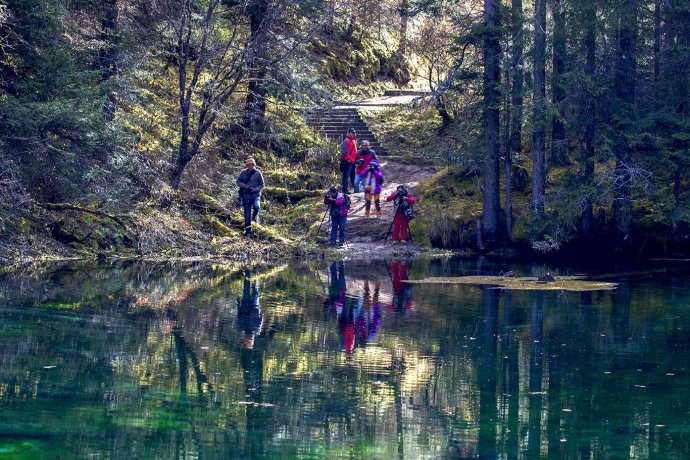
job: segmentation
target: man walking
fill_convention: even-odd
[[[260,199],[261,191],[264,186],[264,180],[262,174],[256,167],[256,162],[252,157],[248,157],[245,161],[246,168],[242,170],[236,182],[240,190],[240,195],[242,202],[244,213],[245,236],[250,237],[252,234],[252,228],[251,227],[252,221],[257,221],[259,210],[260,212]]]
[[[342,192],[345,194],[349,194],[348,189],[348,183],[351,182],[354,189],[354,166],[357,154],[356,137],[356,133],[354,128],[349,128],[347,135],[341,144],[341,156],[340,169],[342,173]]]

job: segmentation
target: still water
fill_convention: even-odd
[[[466,259],[435,261],[370,261],[262,268],[248,271],[203,265],[179,266],[134,264],[102,265],[79,264],[0,276],[0,458],[360,458],[373,459],[464,458],[689,458],[690,446],[690,269],[674,264],[651,266],[636,273],[598,274],[621,284],[616,291],[587,293],[501,291],[489,287],[409,284],[404,281],[428,276],[493,275],[512,269],[516,275],[579,272],[573,268]]]

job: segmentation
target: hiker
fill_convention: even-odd
[[[328,193],[324,198],[324,204],[329,207],[329,213],[331,221],[330,244],[332,246],[336,246],[336,236],[340,236],[337,245],[342,247],[345,243],[345,230],[349,206],[349,197],[343,193],[338,191],[335,187],[331,187]]]
[[[354,190],[357,194],[362,191],[361,183],[362,179],[362,174],[366,172],[370,161],[377,158],[375,152],[369,148],[370,144],[368,140],[363,140],[358,151],[355,162],[355,167]]]
[[[246,168],[242,170],[236,182],[240,190],[240,196],[244,211],[244,216],[245,236],[252,236],[252,221],[258,222],[258,214],[260,210],[260,201],[261,191],[265,184],[262,174],[256,167],[256,162],[252,157],[248,157],[245,161]]]
[[[245,276],[242,297],[237,299],[237,327],[243,334],[244,344],[244,348],[249,349],[253,349],[255,337],[261,334],[263,323],[263,315],[260,308],[258,284],[255,280],[252,283],[250,270],[245,270]]]
[[[376,209],[376,217],[381,217],[380,195],[383,183],[383,174],[378,162],[375,158],[367,162],[367,167],[356,177],[359,177],[364,189],[365,203],[365,217],[369,217],[371,207],[372,199],[374,200]]]
[[[357,154],[356,137],[356,132],[354,128],[349,128],[347,135],[341,144],[341,153],[340,170],[342,173],[342,190],[344,194],[348,194],[348,182],[351,182],[354,189],[355,170],[354,166]]]
[[[413,216],[411,206],[415,204],[415,200],[411,193],[409,193],[405,186],[401,184],[395,189],[397,190],[387,197],[386,202],[394,201],[394,216],[392,238],[393,244],[401,243],[406,244],[407,236],[409,229],[409,223]]]

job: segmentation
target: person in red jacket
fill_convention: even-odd
[[[354,182],[355,162],[357,154],[356,137],[356,133],[354,128],[349,128],[348,131],[347,136],[341,144],[341,155],[340,170],[342,173],[342,190],[344,194],[348,194],[348,183],[352,182],[353,188],[355,187]]]
[[[387,197],[386,202],[394,201],[394,216],[392,238],[393,244],[397,244],[399,242],[404,244],[406,243],[409,227],[409,223],[412,217],[412,207],[415,203],[415,200],[411,193],[409,193],[405,186],[401,184],[397,187],[396,191]]]
[[[362,186],[360,185],[363,177],[362,177],[368,169],[368,166],[371,161],[377,158],[375,152],[370,149],[370,144],[368,140],[363,140],[356,156],[355,167],[354,190],[356,194],[362,191]]]

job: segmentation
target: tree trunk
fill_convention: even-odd
[[[618,45],[618,52],[614,82],[614,90],[617,97],[622,103],[621,111],[630,112],[635,102],[636,82],[637,7],[637,0],[625,0],[620,15],[620,25]],[[629,168],[631,167],[629,149],[624,133],[630,129],[631,121],[626,113],[618,118],[617,129],[617,137],[614,147],[614,152],[616,159],[616,177],[618,182],[614,194],[614,214],[619,241],[622,243],[627,241],[631,230],[632,206],[629,188],[630,177]]]
[[[593,182],[594,168],[596,124],[596,100],[590,89],[586,89],[585,124],[585,149],[583,155],[582,162],[584,173],[583,182],[587,191],[583,207],[582,218],[582,233],[585,239],[589,239],[592,233],[593,211],[593,202],[590,195]],[[585,66],[585,72],[591,83],[596,79],[596,7],[593,2],[589,2],[584,6],[585,12],[584,19],[586,26],[584,45],[586,57]]]
[[[500,234],[499,222],[500,206],[499,145],[499,136],[500,122],[499,118],[500,92],[500,79],[499,0],[484,0],[484,24],[486,28],[483,47],[483,62],[484,66],[483,79],[484,106],[483,111],[484,137],[484,166],[483,213],[482,224],[484,238],[490,243],[496,241]]]
[[[401,23],[399,43],[396,55],[397,54],[398,59],[404,59],[406,54],[407,42],[407,35],[409,19],[410,9],[410,0],[401,0],[399,8],[399,12],[401,17]]]
[[[562,121],[562,115],[564,112],[562,105],[566,95],[563,77],[565,72],[566,46],[566,29],[564,8],[562,4],[562,0],[552,0],[553,28],[553,46],[552,69],[552,100],[555,111],[552,120],[551,156],[552,160],[556,161],[560,164],[567,164],[567,160],[565,150],[565,127]]]
[[[545,0],[535,0],[535,13],[534,17],[535,25],[533,96],[533,153],[532,203],[536,213],[540,218],[544,216],[545,186],[546,177],[545,150],[545,71],[546,15]]]
[[[101,39],[103,43],[100,55],[101,81],[106,82],[116,77],[118,69],[118,49],[119,45],[118,30],[118,0],[103,0],[104,14],[101,24]],[[114,120],[117,102],[117,97],[114,89],[109,92],[103,107],[103,116],[106,120],[110,121]]]
[[[523,23],[523,9],[522,0],[512,0],[511,10],[512,22],[511,29],[512,41],[512,61],[510,66],[512,77],[511,93],[510,136],[506,156],[506,203],[507,229],[508,237],[512,236],[512,186],[511,182],[512,170],[512,154],[521,152],[522,138],[523,94],[523,52],[524,48]]]
[[[658,82],[659,78],[660,68],[660,60],[661,38],[661,0],[654,0],[654,34],[653,51],[654,73],[654,81]]]
[[[267,105],[267,93],[265,82],[267,74],[266,61],[266,45],[265,40],[268,9],[268,0],[254,0],[247,9],[250,21],[250,41],[252,49],[249,51],[252,55],[248,61],[249,77],[244,113],[244,124],[245,132],[257,147],[266,148],[267,144],[265,137],[267,125],[265,116]]]

